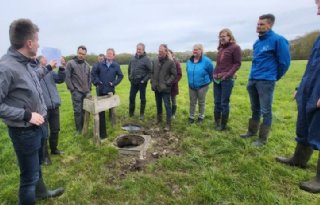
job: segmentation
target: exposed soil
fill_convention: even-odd
[[[146,153],[145,159],[140,159],[137,157],[129,155],[120,155],[118,159],[106,165],[107,173],[109,173],[107,182],[112,183],[120,179],[124,179],[128,173],[140,171],[144,171],[146,167],[149,163],[155,163],[159,158],[175,155],[180,155],[179,146],[179,137],[172,132],[166,132],[162,129],[158,127],[149,127],[151,128],[146,128],[142,131],[140,133],[136,132],[133,134],[137,135],[141,134],[146,135],[151,135],[151,141],[147,150]]]

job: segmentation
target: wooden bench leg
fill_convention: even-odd
[[[88,130],[90,117],[90,112],[86,111],[84,113],[84,119],[82,133],[83,136],[86,136]]]
[[[95,114],[94,115],[94,128],[93,130],[94,134],[93,132],[94,136],[94,140],[97,145],[100,145],[101,144],[100,135],[100,128],[99,130],[100,126],[99,117],[99,113]]]
[[[116,116],[115,107],[114,107],[110,109],[110,117],[112,128],[115,126],[116,122]]]

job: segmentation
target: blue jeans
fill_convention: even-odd
[[[230,102],[230,98],[234,84],[234,80],[232,79],[227,79],[229,80],[224,80],[219,83],[220,84],[214,83],[214,102],[215,106],[214,108],[214,112],[222,113],[222,115],[227,115],[229,112],[230,108],[229,104]]]
[[[19,205],[31,205],[35,204],[36,197],[35,193],[36,185],[38,181],[41,176],[41,170],[40,163],[42,155],[42,142],[47,131],[45,127],[32,126],[32,127],[23,128],[13,127],[8,127],[9,134],[17,157],[18,163],[20,170],[20,177],[19,200]]]
[[[172,116],[172,112],[170,98],[170,93],[159,92],[155,91],[155,95],[157,110],[157,115],[162,115],[162,99],[163,101],[165,106],[166,112],[167,121],[170,121]]]
[[[252,120],[257,121],[261,120],[260,119],[261,115],[263,116],[263,124],[267,126],[271,126],[272,122],[272,105],[274,89],[275,85],[275,81],[253,80],[249,80],[247,87],[247,88],[250,98],[252,114]]]

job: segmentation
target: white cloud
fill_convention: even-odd
[[[234,0],[200,0],[196,1],[184,0],[164,0],[160,1],[150,0],[94,0],[90,1],[78,0],[61,1],[63,0],[49,1],[33,0],[25,1],[11,0],[1,7],[0,16],[0,55],[4,54],[9,46],[8,28],[11,22],[18,18],[28,18],[34,21],[40,28],[40,45],[60,48],[64,55],[74,54],[78,45],[83,44],[87,46],[89,53],[104,53],[107,47],[113,47],[118,52],[127,52],[134,53],[137,42],[145,42],[147,51],[156,52],[160,43],[166,43],[175,51],[191,50],[193,43],[203,43],[206,50],[215,50],[217,46],[217,36],[220,29],[227,27],[233,31],[238,42],[242,48],[250,48],[257,37],[255,29],[258,16],[265,13],[273,13],[276,17],[276,23],[273,29],[290,40],[296,37],[317,29],[319,20],[316,14],[316,7],[313,0],[270,0],[266,1],[258,0],[248,0],[244,1]]]

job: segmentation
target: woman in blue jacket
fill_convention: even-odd
[[[198,123],[202,123],[204,119],[205,115],[205,102],[206,96],[209,86],[212,81],[214,67],[211,60],[203,54],[203,46],[200,44],[195,44],[193,47],[193,53],[192,57],[188,60],[187,65],[187,74],[189,87],[190,107],[189,123],[194,123],[195,118],[195,114],[196,104],[198,100],[199,108]]]

